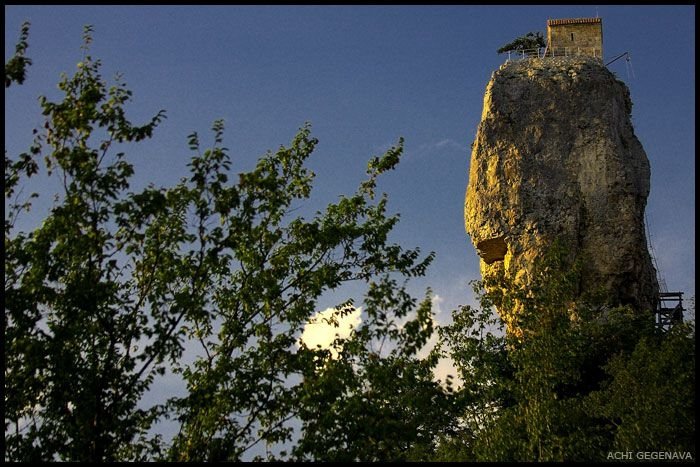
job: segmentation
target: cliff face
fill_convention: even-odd
[[[527,281],[528,266],[557,238],[565,239],[573,258],[585,255],[581,293],[603,288],[610,304],[630,304],[641,311],[653,310],[658,288],[655,272],[647,248],[643,217],[650,184],[650,169],[647,157],[633,130],[630,118],[631,104],[628,88],[598,61],[590,58],[550,58],[509,62],[494,73],[486,89],[482,116],[473,147],[465,207],[466,229],[480,256],[482,277],[502,268],[516,280]]]

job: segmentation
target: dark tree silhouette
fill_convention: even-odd
[[[510,51],[517,51],[535,49],[546,46],[544,38],[541,32],[530,32],[525,35],[517,38],[511,42],[503,46],[497,50],[498,54]]]

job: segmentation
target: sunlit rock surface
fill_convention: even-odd
[[[656,275],[648,252],[643,217],[650,186],[650,169],[648,159],[632,128],[629,89],[595,58],[547,58],[509,62],[494,72],[486,88],[482,116],[473,146],[465,207],[466,230],[481,258],[481,272],[484,277],[503,267],[510,276],[526,282],[530,265],[557,237],[566,240],[572,259],[583,256],[585,265],[580,294],[601,288],[611,305],[630,304],[645,313],[653,308],[658,290]]]

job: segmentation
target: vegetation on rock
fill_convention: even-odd
[[[515,39],[499,48],[496,53],[503,53],[511,51],[535,51],[539,48],[544,48],[546,45],[545,40],[541,32],[528,32],[528,33]]]

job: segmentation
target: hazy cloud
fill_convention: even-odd
[[[453,376],[453,387],[458,388],[463,384],[459,376],[453,360],[448,357],[440,359],[437,365],[433,370],[433,376],[435,380],[444,383],[447,379],[448,374]],[[441,306],[446,300],[438,294],[434,294],[431,299],[433,314],[433,323],[436,327],[439,321],[447,321],[445,317],[445,312]],[[417,355],[421,358],[425,358],[429,353],[437,344],[439,338],[436,331]]]
[[[451,139],[447,138],[435,143],[434,148],[437,149],[449,148],[454,149],[460,152],[467,152],[468,150],[467,146],[459,143]]]
[[[340,317],[338,311],[334,308],[328,308],[315,314],[305,326],[299,341],[304,343],[308,348],[315,348],[330,349],[333,358],[337,358],[337,352],[332,348],[332,344],[336,337],[346,338],[350,336],[351,332],[360,325],[362,307],[354,309],[344,317]],[[433,371],[435,380],[444,383],[448,375],[453,375],[453,384],[455,388],[461,386],[462,382],[459,377],[453,361],[449,358],[442,358]],[[434,294],[431,299],[433,314],[433,323],[436,327],[440,321],[449,321],[449,314],[442,309],[442,305],[446,300],[438,294]],[[437,331],[418,353],[418,358],[425,358],[438,341],[438,336]],[[406,317],[398,326],[402,327],[410,318]],[[332,323],[335,319],[337,326]]]
[[[442,308],[441,310],[441,305],[444,301],[444,297],[443,299],[439,294],[434,294],[432,298],[431,299],[432,307],[433,311],[436,316],[440,316],[443,312]]]
[[[420,145],[415,151],[417,157],[431,156],[435,155],[436,152],[443,153],[447,151],[451,152],[453,151],[465,154],[469,151],[468,147],[449,138],[446,138],[439,141]]]
[[[406,160],[415,158],[420,159],[426,157],[434,156],[438,153],[444,153],[448,151],[452,153],[453,151],[464,154],[470,154],[470,148],[466,145],[458,142],[450,138],[445,138],[436,142],[423,143],[417,146],[413,145],[410,140],[405,142],[405,150]],[[392,142],[373,147],[374,154],[379,155],[384,153],[396,144],[396,142]]]

